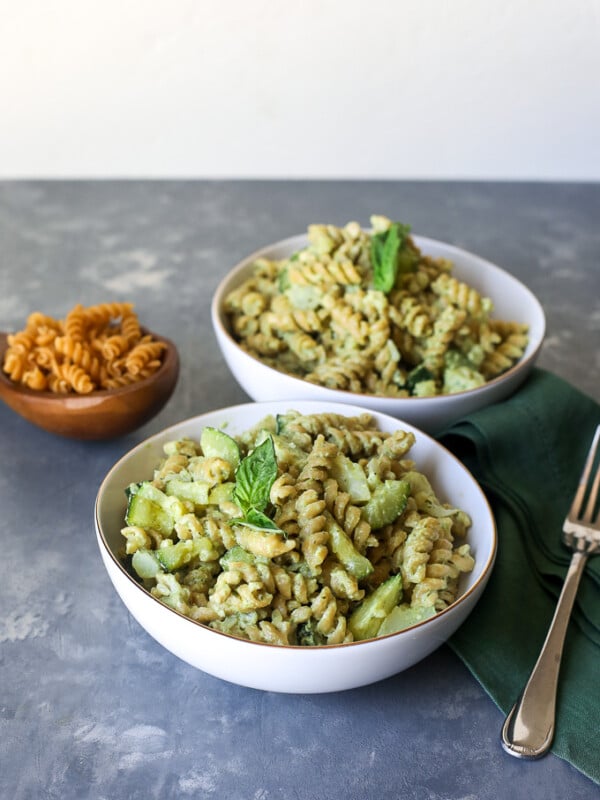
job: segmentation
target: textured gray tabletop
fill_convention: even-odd
[[[518,798],[596,798],[599,787],[553,755],[536,762],[520,762],[503,753],[498,739],[503,715],[446,645],[416,666],[379,684],[343,693],[315,696],[280,695],[241,688],[203,674],[168,654],[137,625],[115,593],[102,564],[94,536],[93,507],[98,486],[111,465],[133,445],[167,425],[214,408],[248,400],[222,362],[210,325],[209,300],[221,276],[243,256],[263,245],[302,231],[310,221],[366,222],[373,211],[411,222],[414,232],[450,242],[493,260],[525,282],[539,297],[547,313],[548,331],[540,362],[600,401],[600,185],[336,182],[137,182],[0,183],[0,329],[19,330],[29,312],[37,308],[60,318],[77,302],[133,299],[142,320],[177,343],[183,365],[176,393],[157,418],[130,436],[107,443],[85,443],[59,438],[37,429],[0,404],[0,551],[0,800],[225,798],[229,800],[426,798],[438,800]]]

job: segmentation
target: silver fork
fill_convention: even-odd
[[[585,565],[589,556],[600,552],[600,510],[594,515],[600,487],[600,463],[592,476],[593,467],[600,441],[600,426],[597,427],[573,501],[563,526],[563,542],[574,551],[552,621],[543,646],[525,688],[506,718],[501,734],[503,748],[513,756],[526,759],[540,758],[549,751],[554,736],[556,693],[561,660],[566,632],[578,587]]]

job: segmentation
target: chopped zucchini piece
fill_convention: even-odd
[[[211,489],[208,496],[208,505],[219,505],[226,502],[233,502],[233,493],[235,486],[235,482],[227,482],[220,484],[218,484]]]
[[[144,580],[148,580],[154,578],[158,572],[162,569],[161,565],[155,555],[154,551],[142,548],[136,551],[132,557],[132,566],[138,576]]]
[[[229,570],[230,564],[240,562],[253,564],[257,559],[257,557],[237,544],[235,546],[225,552],[225,554],[220,558],[219,563],[223,570]]]
[[[362,510],[363,516],[373,529],[378,529],[393,522],[405,509],[410,492],[410,484],[404,480],[387,480],[377,485],[369,500]]]
[[[239,446],[235,440],[221,430],[211,427],[205,427],[202,431],[200,441],[203,454],[208,457],[216,457],[221,458],[230,463],[235,471],[240,461],[240,451]]]
[[[370,499],[371,495],[365,473],[361,465],[353,461],[342,453],[335,457],[331,471],[331,475],[337,482],[342,491],[348,493],[354,503],[365,503]]]
[[[430,618],[436,614],[434,607],[430,606],[426,607],[422,606],[417,606],[413,607],[406,604],[402,604],[392,609],[382,622],[377,635],[383,635],[397,632]]]
[[[137,484],[133,484],[128,487],[127,493],[131,501],[132,496],[139,496],[148,499],[156,504],[172,518],[173,523],[182,516],[189,511],[189,507],[177,497],[167,495],[148,480]]]
[[[180,499],[190,501],[196,505],[203,506],[209,504],[209,497],[210,487],[208,483],[200,481],[187,481],[176,478],[173,478],[166,483],[165,490],[167,495],[176,497]]]
[[[397,574],[388,579],[374,590],[353,612],[349,619],[348,626],[356,641],[376,637],[383,621],[398,603],[402,590],[401,574]]]
[[[330,535],[330,541],[332,550],[346,570],[358,580],[364,579],[373,571],[373,567],[370,561],[364,556],[359,553],[350,538],[339,524],[335,520],[332,515],[327,512],[326,516],[328,523],[328,528]]]
[[[128,526],[136,526],[145,529],[151,529],[165,536],[169,535],[173,528],[173,520],[170,514],[163,509],[155,502],[139,494],[130,494],[125,518]]]
[[[426,476],[415,471],[411,471],[405,474],[404,479],[409,483],[411,488],[410,493],[416,503],[419,510],[427,514],[438,518],[448,517],[458,514],[458,509],[449,507],[441,503]]]
[[[272,438],[276,457],[278,463],[284,464],[292,462],[300,468],[304,465],[308,457],[308,454],[291,441],[277,434],[266,433]]]
[[[190,563],[193,559],[197,558],[201,561],[212,561],[218,559],[218,554],[212,542],[208,537],[204,536],[197,539],[185,540],[158,548],[154,553],[161,566],[165,571],[172,572],[182,568],[186,564]]]

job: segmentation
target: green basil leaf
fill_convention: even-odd
[[[266,514],[254,508],[250,508],[243,518],[236,518],[230,521],[234,524],[242,525],[257,530],[280,533],[284,533]]]
[[[394,286],[398,272],[400,253],[405,244],[410,231],[410,227],[394,221],[387,231],[380,232],[371,236],[371,258],[374,274],[374,288],[388,294]]]
[[[387,231],[386,231],[375,234],[372,235],[370,249],[371,261],[374,272],[374,281],[376,288],[380,288],[377,285],[379,281],[382,267],[383,253],[385,243],[387,236]]]
[[[277,476],[278,469],[273,439],[269,436],[248,455],[240,463],[235,473],[235,486],[233,494],[234,501],[242,510],[246,518],[250,509],[257,511],[263,511],[269,501],[269,495],[271,487]]]

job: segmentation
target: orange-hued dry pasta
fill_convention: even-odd
[[[132,303],[108,302],[85,307],[79,303],[69,311],[63,320],[57,320],[39,311],[30,314],[23,330],[7,335],[8,345],[2,367],[11,380],[35,390],[62,393],[88,394],[94,391],[118,388],[141,380],[153,374],[161,365],[166,343],[143,332]]]

